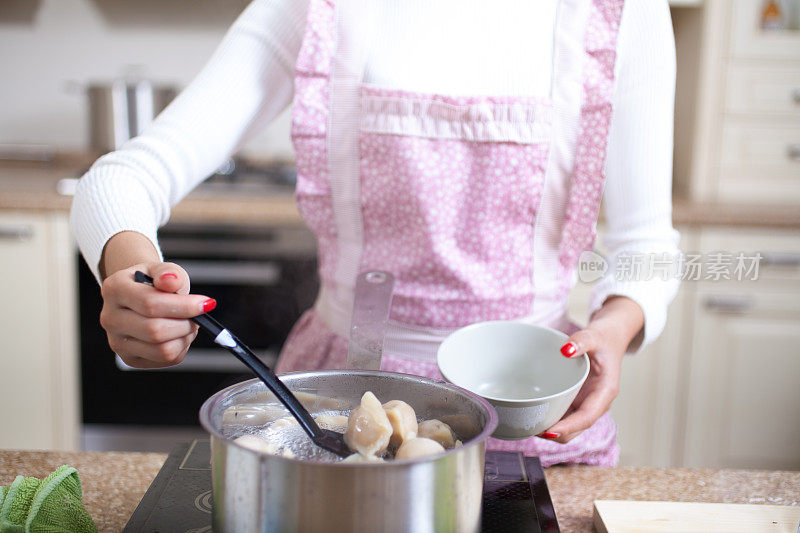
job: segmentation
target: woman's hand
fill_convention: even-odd
[[[101,263],[101,272],[108,275],[103,281],[101,289],[103,304],[100,316],[100,323],[107,333],[109,346],[129,366],[140,368],[157,368],[175,365],[182,361],[191,343],[197,335],[198,327],[188,319],[213,309],[217,305],[214,300],[202,295],[189,295],[190,282],[186,271],[176,264],[160,262],[149,240],[140,234],[132,232],[125,232],[112,237],[106,245]],[[138,269],[154,278],[154,287],[134,282],[134,273]],[[134,258],[153,258],[157,259],[130,265]]]
[[[643,313],[638,304],[626,297],[614,296],[609,298],[593,316],[586,328],[573,334],[561,349],[562,355],[566,357],[575,357],[587,352],[590,359],[590,373],[568,411],[562,419],[539,436],[556,442],[567,443],[589,427],[608,411],[619,390],[622,361],[629,345],[641,330],[644,323]]]
[[[130,366],[140,368],[157,368],[175,365],[182,361],[199,328],[187,319],[212,310],[217,305],[214,300],[202,295],[189,295],[189,277],[182,268],[172,263],[153,262],[139,264],[116,272],[104,280],[102,287],[103,306],[100,316],[100,323],[107,333],[109,346]],[[140,270],[153,277],[155,288],[135,282],[133,277],[135,270]]]

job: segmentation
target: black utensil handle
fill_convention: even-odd
[[[325,438],[325,432],[318,425],[305,408],[288,388],[266,364],[262,361],[243,343],[229,330],[215,319],[206,313],[190,318],[194,322],[202,329],[212,336],[215,342],[221,333],[226,330],[233,342],[231,346],[219,344],[233,354],[257,375],[279,400],[295,417],[307,433],[315,440]],[[135,282],[153,286],[153,278],[140,271],[135,271],[134,276]]]
[[[297,398],[269,367],[260,359],[244,344],[228,330],[231,337],[236,343],[232,346],[224,346],[257,375],[276,396],[281,403],[290,411],[309,435],[316,440],[324,437],[325,433],[318,425]],[[214,319],[205,315],[191,319],[202,318],[208,318],[218,324]]]

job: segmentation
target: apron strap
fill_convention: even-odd
[[[562,291],[565,296],[571,288],[579,254],[593,247],[596,235],[596,226],[605,180],[605,165],[610,124],[612,118],[617,37],[623,8],[624,0],[592,0],[589,4],[588,20],[585,26],[584,41],[583,83],[576,149],[566,214],[561,240],[559,261],[561,268]]]
[[[333,296],[341,307],[351,310],[356,277],[359,272],[363,247],[363,221],[361,208],[359,127],[361,111],[361,89],[367,60],[376,28],[374,21],[374,0],[339,0],[337,4],[335,23],[337,39],[335,56],[330,77],[330,117],[327,141],[329,175],[337,236],[338,251],[334,277],[336,288]]]

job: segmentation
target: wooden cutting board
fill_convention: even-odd
[[[798,533],[798,525],[800,521],[800,507],[796,506],[702,503],[604,500],[595,500],[594,505],[594,525],[600,533],[663,532],[727,532],[756,533],[760,532],[779,533]]]

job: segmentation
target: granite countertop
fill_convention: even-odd
[[[719,470],[644,468],[610,468],[582,466],[556,467],[545,469],[547,481],[562,532],[592,531],[592,502],[597,499],[613,499],[789,505],[800,506],[800,472],[740,470]],[[0,485],[9,485],[16,475],[44,477],[63,464],[69,464],[78,470],[83,488],[84,504],[101,531],[120,531],[125,525],[166,458],[164,454],[144,453],[24,451],[0,450]]]
[[[545,475],[562,532],[588,532],[595,531],[592,524],[592,505],[594,500],[628,500],[785,505],[800,506],[800,472],[745,470],[729,470],[630,467],[609,468],[582,466],[555,466],[545,469]]]
[[[202,191],[193,192],[172,210],[171,220],[181,222],[215,222],[248,225],[303,225],[290,190],[265,190],[258,192],[231,193]],[[33,210],[68,210],[71,203],[71,197],[59,194],[57,188],[58,181],[65,178],[78,178],[85,170],[92,160],[86,156],[73,155],[57,158],[49,163],[0,161],[0,209]],[[675,225],[760,227],[800,229],[800,211],[793,205],[784,206],[701,203],[676,198],[674,202],[673,219]]]
[[[80,477],[83,493],[84,505],[93,518],[99,531],[120,532],[127,522],[147,489],[166,459],[166,454],[146,453],[28,451],[0,450],[0,485],[10,485],[17,475],[44,478],[61,465],[67,464],[76,468]]]

